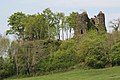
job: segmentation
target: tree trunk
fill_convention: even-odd
[[[62,40],[64,40],[64,31],[62,27]]]
[[[69,38],[71,38],[71,27],[70,29],[70,33]]]

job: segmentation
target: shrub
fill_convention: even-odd
[[[114,45],[113,45],[111,54],[110,55],[110,59],[113,66],[118,65],[120,65],[120,42],[118,42]]]
[[[60,46],[59,50],[51,54],[47,57],[46,58],[41,60],[39,63],[38,67],[39,71],[43,72],[47,72],[56,71],[54,72],[58,71],[61,71],[66,70],[72,66],[73,66],[78,63],[79,59],[78,55],[75,53],[74,40],[71,39],[71,40],[64,41]]]
[[[98,46],[94,48],[89,50],[89,52],[88,52],[86,57],[85,60],[86,65],[93,68],[104,68],[105,66],[109,61],[108,57],[108,53],[107,52],[103,47]]]

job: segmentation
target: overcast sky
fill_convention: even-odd
[[[87,11],[87,12],[89,15],[89,17],[93,17],[93,16],[98,14],[100,12],[98,11],[103,11],[105,13],[106,17],[106,26],[108,26],[108,22],[113,19],[120,18],[120,0],[0,0],[0,32],[1,34],[5,34],[5,31],[10,28],[6,25],[8,24],[7,21],[9,16],[15,12],[21,11],[27,14],[34,14],[38,12],[43,12],[41,11],[45,9],[46,8],[50,8],[52,11],[57,12],[64,12],[67,16],[70,12],[74,11],[81,12],[83,10]]]

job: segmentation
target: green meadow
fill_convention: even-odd
[[[111,67],[113,68],[98,69],[82,70],[84,69],[76,69],[71,71],[59,73],[56,73],[42,76],[32,77],[27,78],[23,78],[17,79],[19,78],[15,79],[7,79],[10,80],[120,80],[120,67]]]

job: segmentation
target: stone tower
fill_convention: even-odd
[[[89,22],[89,20],[88,16],[86,12],[82,12],[84,13],[79,14],[78,19],[78,34],[82,34],[86,32],[87,30],[87,26]]]
[[[105,21],[105,16],[103,12],[101,10],[97,16],[95,16],[94,20],[95,26],[97,30],[97,31],[102,32],[106,32]]]
[[[89,19],[88,14],[85,12],[82,13],[78,15],[78,20],[77,18],[78,22],[78,26],[75,31],[75,35],[83,34],[92,29],[96,30],[98,33],[102,33],[106,32],[105,21],[105,16],[103,12],[101,10],[97,16],[94,16],[94,18]]]

